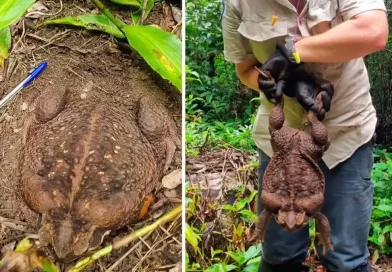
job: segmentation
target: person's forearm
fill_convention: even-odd
[[[237,70],[237,74],[242,83],[246,85],[248,87],[255,91],[260,92],[258,85],[258,78],[259,72],[254,68],[252,67],[248,69],[248,70],[241,73],[238,72],[238,70]]]
[[[372,17],[370,16],[367,18],[349,20],[331,29],[324,33],[310,37],[301,39],[296,43],[295,47],[300,56],[301,62],[320,62],[324,63],[341,62],[347,61],[365,56],[374,52],[379,51],[384,49],[388,38],[388,26],[385,18],[379,16],[378,21],[372,21]]]
[[[260,92],[259,86],[258,83],[258,77],[259,73],[254,67],[258,62],[256,58],[252,58],[248,60],[241,63],[238,63],[235,65],[236,73],[238,77],[241,81],[244,84],[248,87],[255,91]]]

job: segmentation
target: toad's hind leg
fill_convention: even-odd
[[[311,127],[311,134],[314,141],[319,145],[324,146],[324,152],[328,149],[330,142],[327,129],[325,125],[321,122],[318,119],[316,115],[313,111],[309,111],[308,113],[308,117],[309,123]],[[320,95],[316,97],[316,101],[319,108],[322,108],[322,103]]]
[[[325,150],[324,151],[328,148],[330,141],[328,136],[328,132],[326,126],[318,120],[316,115],[311,111],[309,111],[308,116],[309,123],[311,127],[311,134],[313,139],[318,145],[325,146]]]
[[[284,123],[284,113],[283,109],[284,105],[283,97],[279,98],[281,99],[278,99],[276,104],[272,109],[269,116],[269,130],[270,134],[274,134],[272,133],[282,128]]]
[[[119,192],[107,192],[99,194],[95,192],[88,192],[84,194],[75,202],[73,210],[75,214],[81,215],[83,219],[102,229],[118,228],[130,223],[138,222],[139,215],[144,203],[141,199],[143,193],[135,191],[125,192],[117,191]]]
[[[161,102],[148,96],[144,96],[139,100],[138,123],[141,130],[153,147],[158,158],[159,162],[163,161],[163,172],[165,172],[169,167],[173,159],[176,149],[181,150],[181,141],[177,135],[175,124],[168,111]]]
[[[67,202],[67,198],[58,190],[54,184],[49,181],[47,181],[42,177],[36,174],[29,170],[25,170],[22,174],[19,184],[19,188],[18,188],[21,193],[23,198],[28,206],[35,212],[40,214],[45,212],[51,209],[57,208],[62,206],[66,206]]]
[[[284,123],[284,110],[283,112],[284,105],[284,101],[283,94],[277,101],[275,106],[272,109],[269,116],[269,131],[272,136],[273,132],[282,128]],[[282,81],[278,81],[277,86],[278,91],[282,91],[282,89],[284,86],[284,82]]]
[[[331,233],[330,226],[328,219],[321,213],[319,212],[314,216],[316,224],[316,228],[317,232],[316,234],[318,238],[319,242],[322,246],[322,251],[323,255],[325,255],[327,249],[334,250],[331,239],[330,234]]]
[[[272,217],[272,213],[265,209],[260,213],[256,226],[255,232],[253,235],[250,239],[249,242],[253,242],[259,239],[262,241],[264,240],[265,233],[270,221]]]

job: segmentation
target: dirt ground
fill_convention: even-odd
[[[105,96],[116,102],[131,107],[134,95],[146,92],[154,94],[165,102],[176,123],[179,137],[181,138],[181,96],[176,89],[158,76],[144,61],[138,54],[130,49],[125,41],[118,42],[108,35],[67,26],[52,26],[36,28],[35,23],[50,18],[55,18],[86,13],[98,12],[89,1],[68,1],[40,1],[49,9],[39,13],[56,14],[52,16],[37,15],[37,19],[25,18],[13,26],[13,49],[6,66],[6,76],[4,82],[0,82],[0,97],[5,95],[23,80],[31,69],[44,60],[48,62],[48,66],[38,79],[21,93],[4,109],[0,111],[0,222],[0,248],[4,251],[11,248],[23,237],[27,235],[35,237],[37,233],[36,225],[37,217],[19,198],[16,188],[19,177],[18,164],[22,143],[23,122],[32,112],[32,103],[36,97],[50,86],[68,86],[74,95],[78,95],[82,99]],[[168,271],[176,266],[181,260],[181,217],[156,230],[131,251],[127,253],[137,242],[114,252],[89,267],[83,271]],[[181,202],[181,185],[170,193],[170,201],[162,208],[142,222],[114,232],[104,239],[104,245],[140,227],[144,224],[149,223]],[[166,21],[161,3],[157,3],[145,23],[161,25]],[[128,10],[110,5],[112,12],[130,23],[130,14]],[[177,151],[170,170],[181,168],[181,151]],[[167,196],[163,188],[158,188],[157,198]],[[112,270],[107,269],[122,257],[125,257]]]

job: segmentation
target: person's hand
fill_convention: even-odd
[[[296,82],[295,92],[295,96],[300,105],[307,111],[312,111],[317,114],[317,118],[321,121],[325,118],[325,114],[330,110],[331,105],[331,101],[334,94],[334,88],[333,84],[329,83],[324,83],[320,85],[316,82],[312,82],[313,84],[305,80],[301,79]],[[316,98],[320,93],[322,105],[317,105]]]
[[[261,69],[269,71],[271,75],[275,80],[277,82],[283,79],[287,79],[293,71],[297,70],[301,66],[298,64],[290,57],[290,54],[286,47],[282,43],[278,42],[276,46],[276,50],[274,54],[261,66]]]
[[[263,70],[256,66],[255,69],[259,70],[258,80],[258,84],[259,88],[264,94],[267,100],[271,103],[276,104],[276,99],[281,97],[282,93],[277,92],[277,86],[275,81],[276,80],[272,78],[270,73],[268,72],[270,71]]]
[[[266,62],[255,67],[259,71],[258,82],[259,89],[264,93],[266,97],[269,102],[275,104],[277,99],[281,97],[286,83],[285,82],[296,69],[300,66],[291,60],[290,61],[289,53],[285,46],[278,42],[276,46],[276,51]],[[278,89],[276,82],[280,82],[280,86]],[[263,72],[268,71],[268,76]]]

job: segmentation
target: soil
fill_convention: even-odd
[[[57,16],[40,16],[36,19],[24,18],[12,26],[13,48],[6,65],[5,81],[0,82],[0,97],[4,96],[24,79],[30,70],[42,61],[47,61],[48,65],[46,69],[36,80],[13,99],[0,113],[0,221],[1,225],[0,240],[0,248],[12,250],[12,246],[24,236],[37,237],[37,217],[20,199],[16,188],[19,179],[18,162],[22,145],[23,123],[27,116],[31,115],[33,110],[32,103],[36,97],[50,86],[68,86],[71,91],[82,99],[89,99],[93,97],[105,97],[125,106],[132,106],[131,96],[145,92],[154,94],[165,102],[176,123],[179,136],[181,138],[181,94],[171,85],[154,72],[138,54],[129,47],[125,40],[119,41],[108,35],[69,26],[52,26],[35,28],[36,23],[48,19],[93,12],[98,13],[90,1],[40,1],[50,10],[42,12]],[[181,217],[157,229],[118,264],[112,271],[168,271],[181,261]],[[105,238],[103,245],[110,244],[112,240],[122,236],[149,223],[181,202],[181,184],[171,194],[172,198],[165,205],[142,222],[114,232]],[[83,271],[105,271],[138,242],[137,241],[104,257]],[[167,19],[163,15],[163,3],[156,3],[145,24],[167,25]],[[113,13],[130,23],[130,14],[128,9],[108,4]],[[169,172],[175,169],[181,168],[181,151],[177,151]],[[164,198],[163,188],[157,188],[157,198]],[[63,271],[67,265],[61,265]]]

